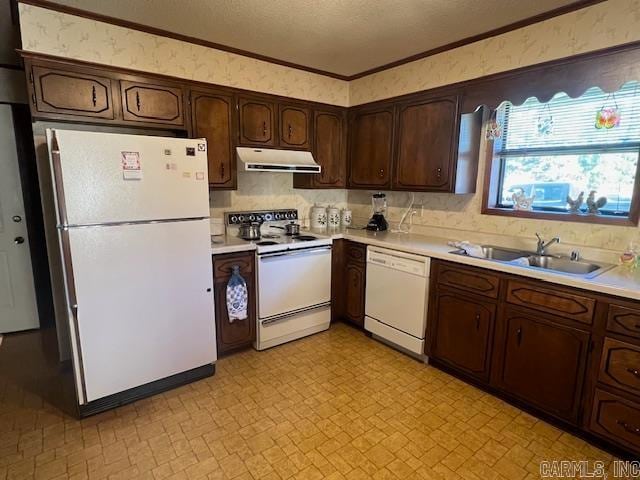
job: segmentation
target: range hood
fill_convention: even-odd
[[[303,173],[321,173],[321,166],[316,163],[311,153],[307,151],[284,150],[261,148],[237,147],[237,152],[239,160],[245,165],[245,170],[250,171],[280,172]]]

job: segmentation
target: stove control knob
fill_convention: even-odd
[[[251,221],[255,221],[256,220],[256,216],[252,214],[252,215],[249,216],[249,220]]]
[[[230,223],[234,224],[235,223],[238,221],[238,217],[234,215],[235,216],[231,216],[230,221]]]
[[[273,215],[270,213],[265,213],[263,219],[265,221],[271,221],[273,219]]]
[[[291,213],[290,212],[286,212],[288,213],[285,213],[285,218],[287,219],[291,219],[292,217]]]
[[[245,220],[245,219],[244,215],[240,215],[239,214],[238,219],[240,222],[244,222]]]
[[[281,218],[281,214],[279,213],[275,213],[275,220],[280,220]]]

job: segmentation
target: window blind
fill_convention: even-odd
[[[591,88],[578,98],[572,98],[564,93],[557,93],[548,103],[541,103],[535,98],[528,99],[521,105],[515,106],[505,102],[496,113],[498,122],[503,126],[503,141],[501,155],[508,155],[509,151],[525,151],[530,149],[581,148],[592,146],[630,147],[640,145],[640,82],[629,82],[614,94],[605,93],[597,87]],[[595,129],[596,115],[603,107],[617,108],[620,115],[619,125],[610,129]],[[553,124],[547,135],[539,133],[538,123],[548,119]]]

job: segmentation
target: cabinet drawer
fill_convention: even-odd
[[[593,318],[596,300],[594,299],[554,289],[543,288],[516,281],[508,281],[507,302],[578,321],[587,324],[591,324]]]
[[[599,373],[599,381],[604,383],[630,392],[640,396],[640,347],[609,338],[605,338]]]
[[[640,451],[640,404],[630,401],[596,388],[592,414],[590,422],[590,427],[591,431],[605,437],[627,449],[632,449],[637,452]]]
[[[636,339],[640,339],[640,309],[634,309],[613,304],[609,305],[607,326],[607,330],[619,334],[628,336]]]
[[[437,277],[438,283],[444,285],[464,290],[493,298],[497,298],[499,289],[499,278],[492,274],[449,264],[439,264],[438,268]]]
[[[251,275],[254,270],[254,254],[252,252],[248,254],[247,253],[218,256],[214,256],[213,260],[214,264],[214,277],[216,280],[228,277],[232,274],[233,266],[240,266],[240,275]]]
[[[366,263],[366,246],[355,242],[347,241],[345,248],[345,252],[346,256],[348,262],[354,262],[360,264]]]

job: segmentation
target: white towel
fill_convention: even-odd
[[[226,299],[229,322],[232,323],[236,320],[244,320],[247,318],[248,302],[248,292],[245,280],[235,271],[234,272],[227,285],[226,292]]]
[[[520,266],[530,266],[530,263],[528,257],[521,257],[517,258],[508,262],[508,263]]]
[[[484,252],[481,246],[476,244],[473,244],[467,241],[462,241],[460,242],[448,242],[449,245],[465,251],[466,254],[473,257],[481,258],[485,258]]]

